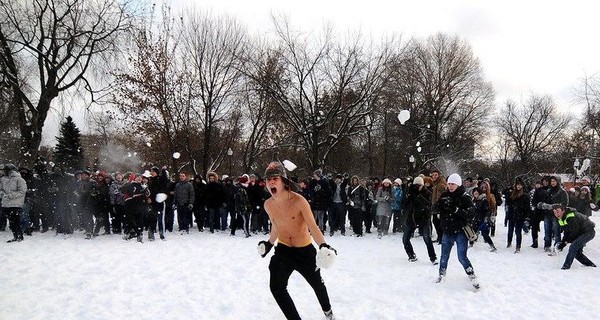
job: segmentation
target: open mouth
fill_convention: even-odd
[[[273,194],[273,195],[277,193],[277,188],[275,187],[271,187],[270,190],[271,194]]]

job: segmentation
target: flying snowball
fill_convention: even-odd
[[[172,153],[174,154],[172,155],[174,159],[179,159],[181,155],[179,152],[174,152],[176,153]]]
[[[288,160],[285,160],[282,162],[286,170],[290,171],[290,172],[295,170],[298,167],[295,164]]]
[[[410,111],[408,110],[401,110],[399,114],[398,115],[398,119],[402,125],[408,120],[410,119]]]

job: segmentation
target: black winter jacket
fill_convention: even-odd
[[[411,185],[402,203],[403,209],[406,216],[406,223],[411,226],[416,227],[420,227],[428,224],[431,220],[431,192],[428,188],[422,187],[420,191],[417,185]]]
[[[567,243],[571,243],[580,236],[586,233],[590,232],[594,232],[595,224],[586,216],[580,213],[571,210],[567,210],[559,221],[559,225],[564,233],[562,241]]]
[[[439,211],[441,222],[441,226],[445,234],[454,234],[462,232],[464,226],[473,222],[475,211],[471,196],[466,193],[464,186],[460,186],[453,192],[447,190],[442,193],[439,200],[436,205],[438,211]]]

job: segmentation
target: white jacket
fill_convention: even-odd
[[[0,196],[2,199],[2,208],[9,208],[22,207],[24,203],[27,189],[26,181],[22,178],[19,172],[15,171],[11,171],[7,176],[3,176],[0,181]]]

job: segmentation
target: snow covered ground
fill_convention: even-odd
[[[230,237],[228,233],[211,234],[192,231],[189,235],[169,234],[167,241],[143,242],[125,241],[116,235],[98,237],[90,241],[79,233],[68,239],[48,233],[36,234],[15,245],[4,242],[12,237],[10,232],[0,232],[0,319],[284,319],[272,297],[268,285],[268,265],[270,256],[261,260],[256,251],[257,242],[268,236]],[[333,267],[322,272],[337,319],[596,319],[600,313],[600,269],[583,267],[575,261],[570,271],[560,270],[566,253],[551,258],[540,249],[532,249],[530,235],[525,235],[521,254],[513,254],[514,248],[506,249],[506,228],[499,224],[494,240],[499,250],[492,254],[481,240],[467,252],[483,287],[478,291],[473,290],[456,257],[455,247],[452,252],[446,282],[435,284],[438,268],[430,264],[421,238],[412,239],[419,261],[412,263],[408,261],[401,242],[401,235],[390,235],[380,240],[373,234],[360,238],[336,235],[326,240],[338,250],[339,256]],[[314,293],[299,274],[293,273],[288,288],[303,319],[324,319]],[[584,251],[596,264],[600,264],[600,238],[596,237]],[[594,212],[595,229],[600,229],[600,216]],[[441,248],[436,245],[438,256]]]

